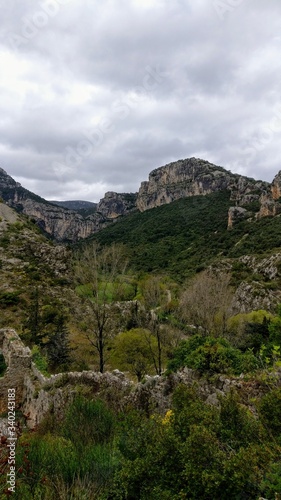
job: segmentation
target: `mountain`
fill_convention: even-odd
[[[47,201],[24,188],[7,174],[4,170],[0,168],[0,195],[6,203],[33,219],[40,228],[48,235],[58,241],[75,242],[96,233],[120,219],[134,212],[145,212],[153,208],[169,204],[181,199],[192,198],[196,196],[205,196],[219,192],[227,192],[229,201],[227,227],[231,230],[237,221],[247,219],[254,214],[255,219],[270,215],[275,216],[281,212],[281,205],[279,201],[281,190],[281,171],[275,178],[272,184],[230,172],[205,160],[192,158],[177,161],[151,171],[148,181],[142,182],[138,193],[123,193],[107,192],[98,204],[83,201],[51,202]]]
[[[117,216],[125,214],[135,208],[135,195],[126,194],[106,193],[104,198],[99,203],[95,212],[90,215],[83,215],[75,210],[66,208],[62,206],[57,206],[31,192],[23,187],[8,175],[6,171],[0,168],[0,197],[9,205],[14,208],[19,212],[28,216],[48,235],[58,241],[65,241],[74,242],[98,231],[113,221]]]
[[[194,158],[184,160],[180,160],[154,170],[150,173],[148,181],[142,182],[138,195],[137,202],[137,206],[141,212],[161,205],[170,203],[178,199],[193,196],[202,195],[206,195],[214,192],[227,190],[230,191],[230,199],[235,204],[245,205],[258,200],[261,193],[267,190],[269,184],[262,181],[256,181],[253,179],[233,173],[206,161]]]
[[[97,203],[95,203],[87,201],[76,200],[62,201],[58,201],[50,200],[49,202],[52,204],[75,211],[81,214],[82,215],[86,216],[96,212],[97,207]]]

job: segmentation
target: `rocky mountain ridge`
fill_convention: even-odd
[[[268,183],[232,173],[207,161],[194,158],[184,160],[180,160],[154,170],[150,173],[148,181],[142,182],[138,195],[137,202],[137,206],[141,212],[163,204],[170,203],[178,199],[191,196],[206,195],[217,191],[230,190],[230,198],[234,203],[243,205],[258,199],[257,191],[267,190]]]
[[[58,201],[52,200],[48,200],[51,204],[55,205],[75,211],[81,213],[81,214],[89,212],[93,213],[95,212],[97,207],[97,203],[90,202],[88,201],[76,200]]]
[[[118,216],[125,214],[135,207],[135,203],[131,201],[135,195],[111,193],[106,193],[104,197],[97,206],[95,212],[88,216],[84,216],[74,210],[61,206],[56,205],[40,197],[21,186],[21,184],[17,182],[0,167],[0,196],[8,205],[31,218],[46,234],[58,241],[67,241],[74,242],[80,239],[83,239],[103,228],[111,222]]]
[[[122,216],[126,215],[134,211],[142,212],[174,201],[183,198],[195,196],[204,196],[219,191],[229,191],[230,199],[233,203],[228,215],[228,226],[230,230],[238,219],[254,216],[255,218],[278,215],[281,211],[281,170],[276,176],[272,184],[233,173],[204,160],[192,158],[171,163],[152,171],[149,176],[149,180],[142,182],[138,193],[123,193],[107,192],[97,205],[93,214],[86,215],[77,209],[66,208],[65,202],[59,202],[59,206],[47,201],[24,188],[11,177],[4,170],[0,168],[0,195],[6,203],[33,219],[40,228],[57,241],[66,241],[75,242],[99,231]],[[69,207],[77,205],[72,205],[67,202]]]

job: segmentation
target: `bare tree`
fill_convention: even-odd
[[[181,300],[181,307],[182,317],[197,328],[201,328],[205,334],[211,333],[216,334],[223,334],[226,329],[226,323],[230,313],[230,307],[233,294],[230,285],[231,274],[227,273],[216,273],[210,270],[205,270],[193,279],[182,295]]]
[[[87,335],[88,340],[98,353],[99,359],[99,367],[100,373],[104,371],[105,361],[105,351],[112,337],[112,327],[111,320],[115,303],[120,299],[124,285],[123,277],[127,267],[127,261],[124,246],[115,244],[109,247],[101,248],[98,244],[94,243],[85,247],[82,251],[76,254],[74,262],[74,270],[75,280],[78,285],[77,290],[79,294],[88,305],[93,320],[91,333]]]
[[[161,323],[161,319],[160,317],[163,310],[171,301],[171,292],[163,282],[163,278],[159,276],[150,276],[144,280],[141,287],[144,307],[147,312],[146,317],[146,321],[142,323],[144,327],[149,329],[150,331],[156,339],[157,343],[157,350],[150,348],[155,370],[157,374],[161,375],[163,366],[163,350],[165,341],[168,333]],[[150,337],[147,337],[147,341],[149,345]]]

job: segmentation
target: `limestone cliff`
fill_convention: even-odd
[[[237,205],[245,205],[260,197],[256,192],[268,183],[265,183],[233,173],[201,159],[192,158],[178,161],[152,171],[149,176],[149,181],[142,182],[137,199],[137,206],[140,211],[145,211],[145,210],[169,203],[181,198],[199,195],[206,195],[218,191],[226,190],[230,191],[230,199]]]
[[[137,195],[133,193],[124,194],[120,194],[113,192],[107,192],[104,197],[100,201],[97,207],[97,213],[102,215],[106,219],[115,219],[128,213],[136,209],[136,199]]]
[[[135,207],[135,195],[111,193],[107,193],[97,206],[97,211],[89,216],[84,217],[76,211],[57,206],[47,201],[24,188],[11,177],[0,167],[0,195],[5,202],[18,211],[23,213],[33,219],[39,227],[52,237],[58,241],[76,241],[87,237],[103,228],[120,215],[123,215]]]
[[[273,216],[277,215],[281,213],[281,201],[280,203],[281,195],[281,171],[280,171],[275,177],[272,183],[266,191],[261,194],[260,201],[260,209],[258,217]]]

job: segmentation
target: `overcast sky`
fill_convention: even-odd
[[[84,199],[97,202],[106,191],[135,192],[153,169],[176,160],[194,156],[202,158],[235,172],[270,181],[281,168],[281,0],[0,0],[1,11],[0,22],[0,166],[25,187],[48,199]]]

